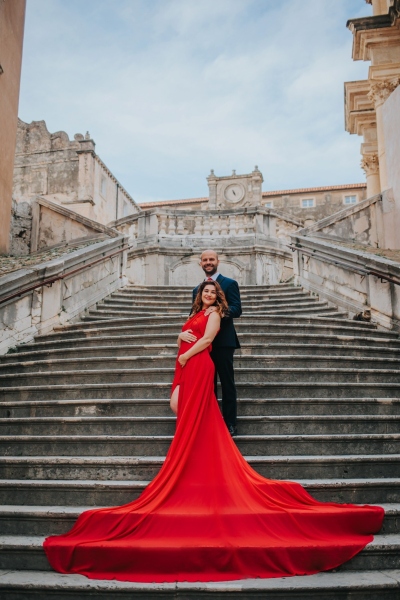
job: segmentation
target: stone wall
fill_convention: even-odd
[[[383,107],[383,115],[384,133],[386,149],[386,159],[388,178],[388,186],[392,191],[392,203],[388,203],[383,215],[386,234],[386,248],[400,248],[400,85],[386,101]]]
[[[0,254],[9,253],[10,227],[10,221],[12,205],[12,176],[16,141],[17,121],[23,41],[26,0],[0,1],[0,132],[1,136],[0,151]]]
[[[31,245],[32,221],[32,211],[30,203],[26,202],[16,203],[13,199],[11,217],[10,240],[9,253],[14,256],[20,256],[30,253]]]
[[[45,121],[34,121],[29,124],[19,120],[18,126],[14,173],[14,197],[17,202],[29,202],[38,195],[60,205],[66,206],[84,217],[105,225],[120,217],[140,212],[140,208],[95,152],[95,144],[89,135],[75,134],[73,141],[64,131],[52,133],[48,132]]]
[[[32,231],[31,252],[35,252],[48,248],[65,245],[69,243],[95,239],[101,237],[118,237],[117,231],[80,215],[70,210],[63,206],[60,206],[42,197],[36,197],[32,204]]]
[[[36,335],[49,333],[55,328],[75,319],[84,311],[123,285],[123,274],[125,266],[127,248],[123,236],[114,239],[103,241],[73,252],[60,258],[28,268],[22,269],[0,277],[0,354],[3,354],[19,344],[31,342]],[[52,284],[44,284],[50,280]],[[8,297],[17,294],[15,298]]]
[[[372,319],[382,327],[400,331],[400,263],[362,250],[349,248],[324,240],[298,235],[293,235],[292,239],[296,249],[294,260],[295,281],[305,289],[349,312],[350,316],[363,310],[367,307],[371,309]]]

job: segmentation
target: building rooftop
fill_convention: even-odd
[[[267,197],[287,195],[303,193],[310,193],[348,189],[359,189],[366,188],[366,183],[356,183],[352,184],[340,185],[332,186],[312,187],[262,192],[262,197]],[[173,205],[181,205],[207,202],[209,197],[201,197],[199,198],[183,199],[141,203],[139,205],[141,209]]]

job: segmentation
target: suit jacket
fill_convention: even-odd
[[[241,316],[242,312],[239,287],[237,282],[235,280],[219,275],[216,280],[221,287],[225,295],[229,308],[229,314],[221,319],[221,327],[219,332],[212,343],[213,348],[222,347],[227,347],[240,348],[240,345],[234,325],[233,319]],[[199,285],[193,289],[193,302],[195,300]]]

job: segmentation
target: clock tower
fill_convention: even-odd
[[[207,179],[209,188],[209,209],[215,209],[240,208],[261,205],[262,187],[263,177],[257,166],[256,166],[252,173],[244,175],[237,175],[235,169],[230,176],[219,177],[215,176],[213,169]]]

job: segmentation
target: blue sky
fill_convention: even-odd
[[[368,64],[351,60],[352,35],[345,25],[348,18],[371,15],[371,7],[361,0],[172,0],[28,0],[27,4],[19,115],[26,122],[44,119],[51,132],[64,130],[71,136],[89,130],[96,144],[98,154],[134,198],[139,202],[203,196],[208,194],[206,177],[212,167],[217,175],[229,175],[234,168],[239,173],[249,173],[257,163],[264,176],[263,190],[272,190],[365,181],[360,165],[360,138],[344,132],[343,82],[367,78]]]

